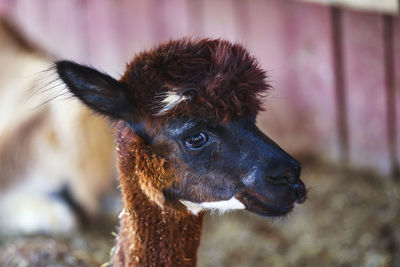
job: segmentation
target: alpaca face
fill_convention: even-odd
[[[295,202],[302,203],[307,195],[303,182],[299,178],[301,169],[300,164],[277,145],[257,128],[253,118],[249,118],[228,122],[222,122],[193,118],[177,118],[170,121],[159,135],[154,139],[153,146],[156,151],[169,151],[162,156],[167,159],[168,167],[174,169],[178,178],[171,186],[163,189],[164,194],[168,200],[174,201],[178,200],[195,214],[204,209],[212,209],[222,212],[234,209],[246,209],[261,215],[270,216],[284,215],[292,209]]]
[[[70,91],[85,104],[100,113],[112,118],[126,121],[131,127],[133,132],[151,147],[152,153],[163,160],[166,169],[175,174],[163,188],[156,188],[165,198],[167,202],[178,208],[182,204],[195,214],[204,209],[217,209],[221,211],[232,209],[245,209],[264,216],[279,216],[288,213],[296,202],[301,203],[306,199],[306,190],[300,178],[300,164],[290,156],[256,127],[255,118],[261,107],[260,94],[270,89],[265,80],[265,74],[243,47],[219,40],[183,40],[171,41],[147,52],[140,53],[129,65],[123,77],[118,81],[93,69],[67,61],[56,62],[57,72]]]

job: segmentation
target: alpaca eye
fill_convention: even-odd
[[[208,138],[206,134],[202,132],[199,132],[195,134],[187,137],[184,140],[184,142],[185,146],[191,150],[198,150],[200,149],[207,143],[208,139]]]

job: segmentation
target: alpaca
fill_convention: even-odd
[[[82,217],[90,219],[100,212],[100,199],[111,190],[114,178],[116,174],[113,136],[108,123],[94,114],[87,108],[73,101],[47,101],[53,97],[51,90],[36,93],[36,89],[47,83],[47,73],[40,81],[37,74],[52,65],[53,61],[43,52],[28,45],[23,36],[7,21],[0,19],[0,61],[4,64],[0,64],[0,231],[0,235],[46,233],[66,233],[78,228]],[[73,199],[75,206],[67,202]],[[80,131],[70,131],[75,128],[80,128]],[[49,87],[57,84],[56,80]]]
[[[195,266],[201,233],[204,210],[217,210],[222,212],[238,209],[244,209],[262,216],[282,216],[291,211],[295,203],[302,203],[306,197],[306,189],[300,178],[300,164],[257,128],[254,120],[261,109],[261,95],[267,92],[270,87],[266,82],[266,73],[258,67],[257,62],[241,45],[218,39],[195,39],[184,38],[167,42],[137,55],[127,66],[126,72],[119,81],[92,68],[69,61],[56,61],[56,69],[60,78],[72,94],[93,110],[116,121],[119,177],[124,208],[120,215],[120,227],[113,258],[114,266]]]

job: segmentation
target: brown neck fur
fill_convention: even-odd
[[[165,179],[169,174],[163,167],[164,161],[152,153],[150,148],[144,144],[132,132],[129,126],[119,122],[118,129],[118,143],[117,147],[119,158],[120,182],[123,198],[124,210],[121,214],[121,221],[119,234],[115,251],[114,266],[195,266],[197,250],[199,246],[202,226],[203,216],[194,216],[185,210],[176,210],[166,204],[160,188],[165,187],[170,179]]]

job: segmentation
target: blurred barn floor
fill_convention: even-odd
[[[303,162],[303,179],[310,188],[309,198],[304,204],[296,206],[294,211],[287,218],[275,219],[263,218],[243,211],[225,215],[207,215],[206,219],[201,246],[198,256],[198,267],[214,266],[335,266],[400,266],[400,183],[386,178],[377,176],[368,171],[356,171],[342,170],[335,166],[308,160]],[[101,263],[107,262],[114,238],[112,234],[117,228],[117,205],[108,205],[102,218],[96,220],[96,225],[90,225],[84,230],[71,235],[57,238],[61,246],[65,243],[71,247],[77,258],[67,260],[60,255],[52,256],[51,249],[47,258],[55,258],[64,262],[64,266],[76,266],[70,262],[75,262],[82,258],[86,259],[91,258],[94,262]],[[11,258],[15,261],[30,255],[23,250],[34,250],[37,244],[52,242],[50,237],[33,237],[23,239],[16,237],[0,238],[0,259]],[[19,246],[12,246],[11,243],[19,243]],[[30,244],[25,240],[32,240]]]
[[[336,167],[309,162],[304,165],[303,180],[311,187],[308,201],[296,207],[294,211],[285,220],[275,220],[265,219],[246,212],[242,212],[232,216],[208,218],[208,222],[204,230],[205,234],[199,256],[200,260],[200,266],[400,266],[400,239],[399,194],[400,184],[384,178],[376,176],[366,171],[360,172],[340,170]]]

